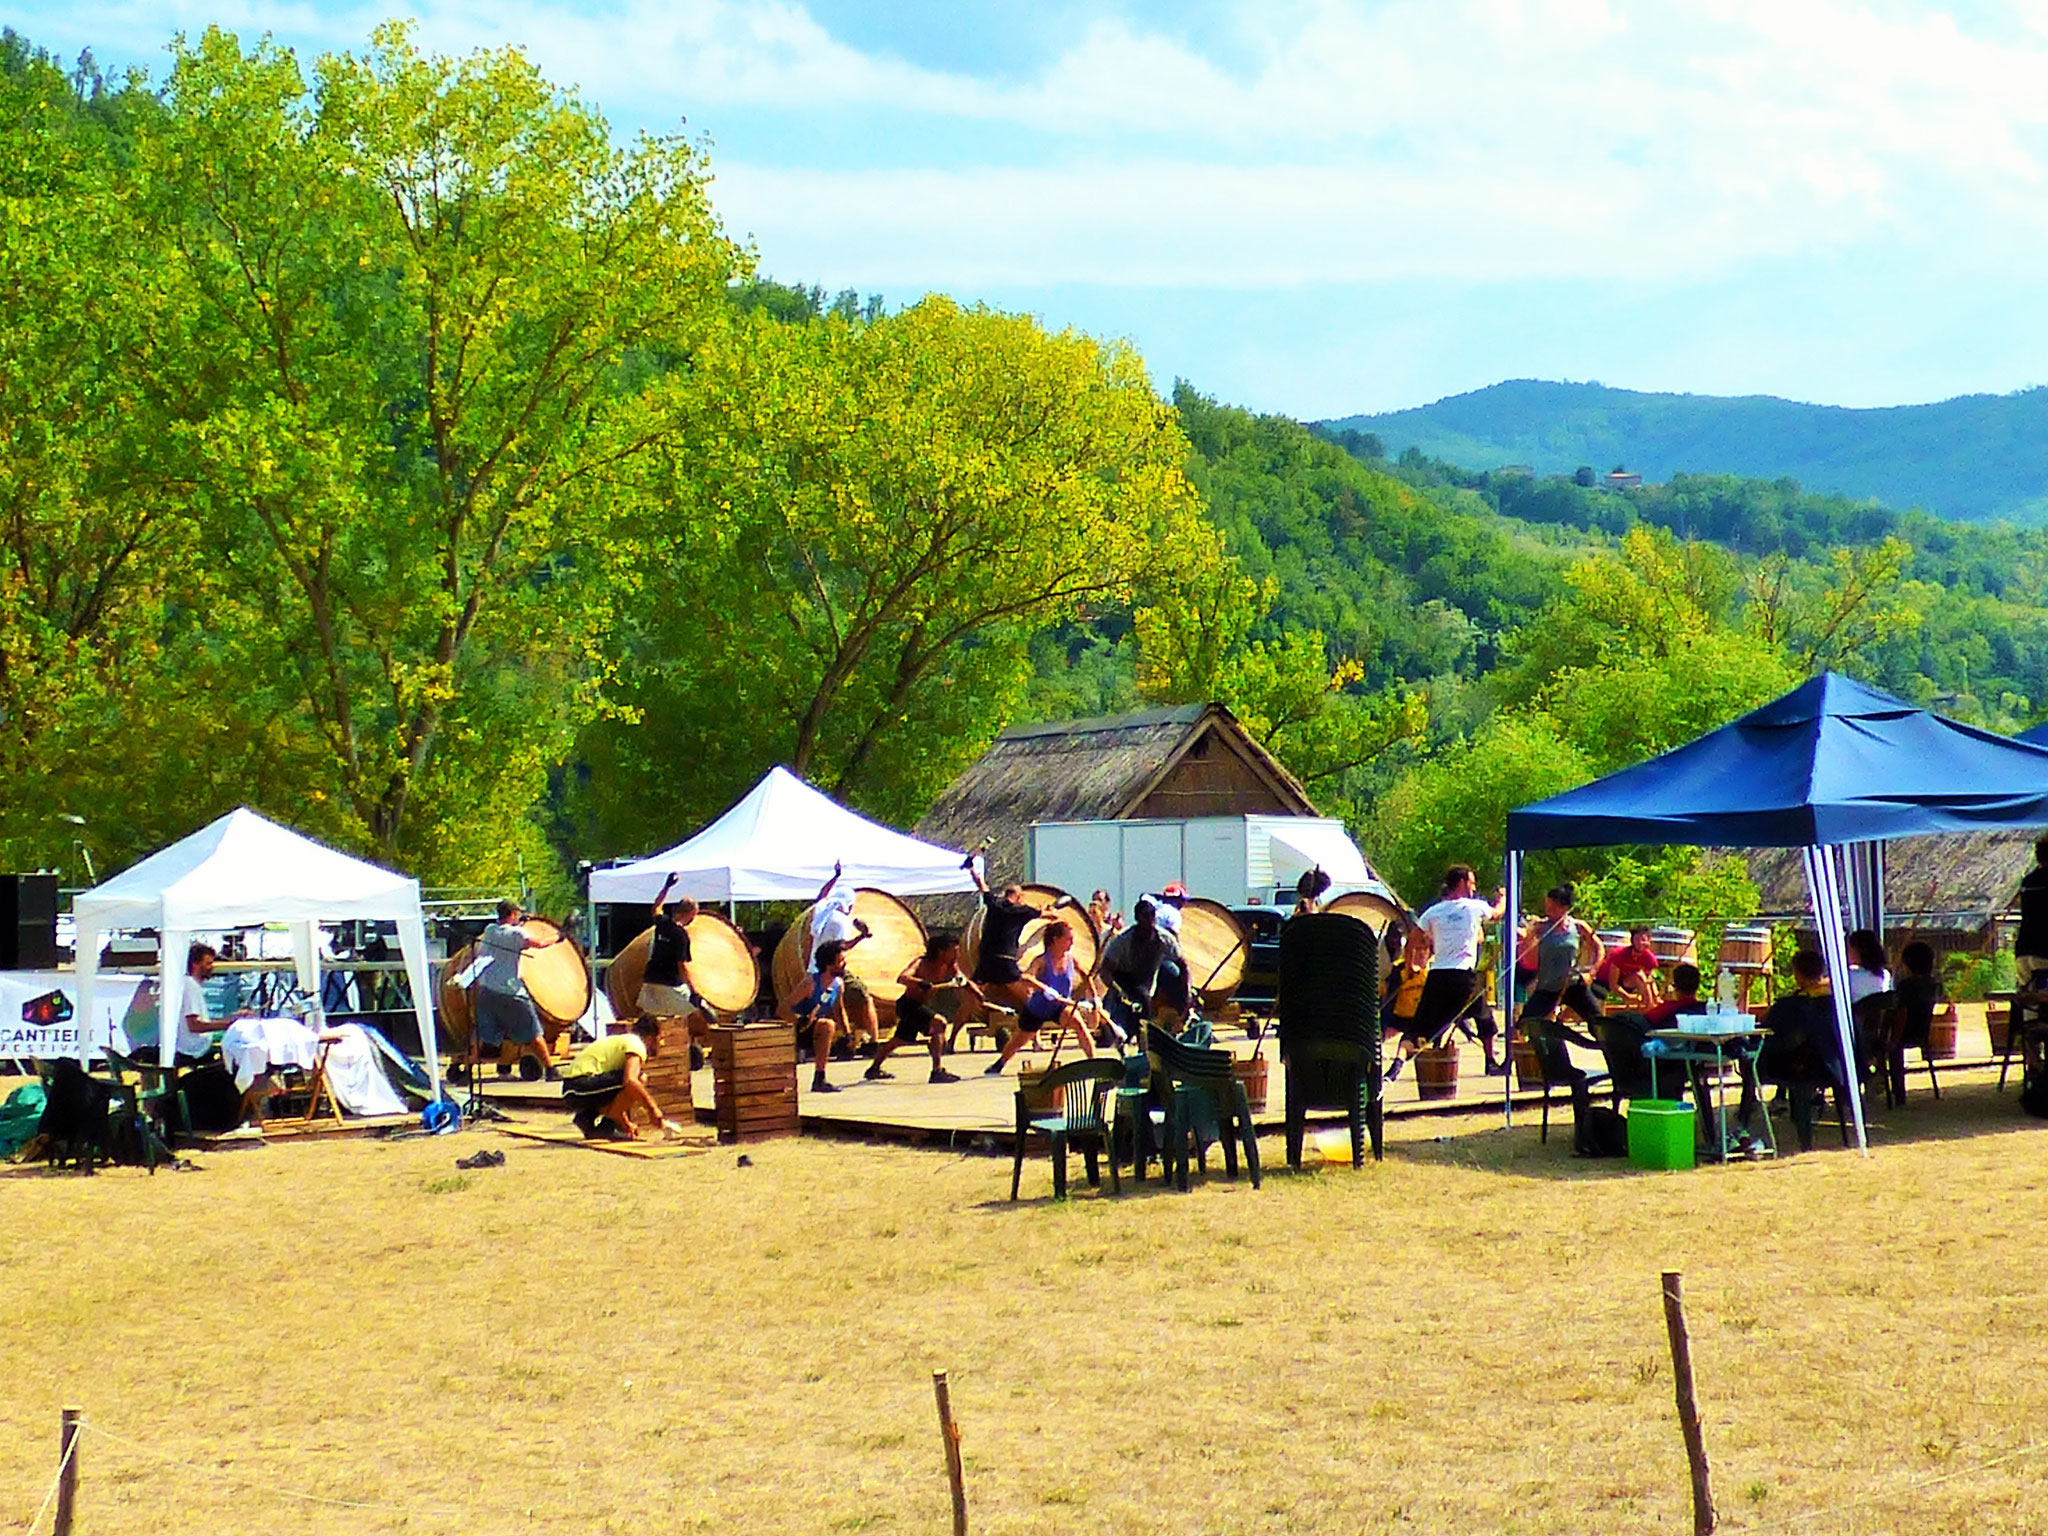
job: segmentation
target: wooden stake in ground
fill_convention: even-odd
[[[72,1536],[79,1468],[77,1446],[82,1417],[82,1408],[67,1406],[61,1409],[60,1463],[53,1530],[53,1536]]]
[[[954,1536],[967,1536],[968,1527],[959,1429],[951,1413],[948,1380],[946,1371],[934,1371],[933,1382],[951,1489]]]
[[[1695,1394],[1688,1331],[1683,1306],[1681,1273],[1668,1271],[1662,1274],[1662,1295],[1674,1372],[1676,1404],[1690,1470],[1695,1536],[1713,1536],[1717,1518],[1710,1487],[1709,1470]]]

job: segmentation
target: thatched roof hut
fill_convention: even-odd
[[[2021,879],[2033,863],[2037,829],[2018,829],[1993,832],[1948,834],[1899,840],[1887,845],[1884,893],[1890,928],[1951,941],[1937,948],[1959,948],[1993,941],[1996,919],[2014,909]],[[1759,888],[1764,915],[1808,922],[1809,898],[1799,849],[1746,850],[1751,876]]]
[[[1253,815],[1320,815],[1306,791],[1222,704],[1162,708],[1119,716],[1015,727],[1005,732],[942,794],[916,828],[917,836],[948,846],[971,849],[992,836],[987,865],[992,884],[1024,877],[1027,829],[1033,822]]]

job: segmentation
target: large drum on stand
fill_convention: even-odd
[[[687,968],[699,998],[714,1012],[713,1022],[731,1022],[741,1017],[754,1003],[759,987],[759,962],[748,939],[724,917],[701,908],[686,927],[692,954]],[[653,932],[651,927],[638,935],[614,958],[606,974],[606,991],[617,1019],[628,1023],[639,1016],[638,998],[650,954]]]
[[[518,928],[541,946],[524,950],[519,961],[519,975],[539,1014],[546,1034],[555,1036],[584,1018],[592,1001],[592,979],[587,959],[579,945],[568,939],[559,925],[544,918],[527,918]],[[478,956],[478,947],[474,943],[459,950],[444,963],[438,986],[441,1024],[458,1054],[467,1051],[472,1030],[471,988],[458,985],[456,980]]]
[[[852,948],[848,957],[848,973],[862,981],[877,1005],[881,1025],[893,1021],[893,1004],[902,991],[896,977],[925,952],[926,932],[921,922],[901,900],[876,888],[860,888],[855,892],[854,918],[868,926],[870,935]],[[772,959],[772,977],[778,1006],[785,1013],[808,993],[813,907],[807,906],[792,923],[777,946]]]
[[[1206,1008],[1217,1009],[1229,1000],[1242,983],[1249,958],[1248,937],[1236,916],[1221,903],[1205,898],[1192,898],[1180,910],[1180,942],[1190,989]]]
[[[1324,911],[1348,916],[1370,928],[1380,939],[1382,959],[1381,968],[1383,978],[1387,976],[1398,952],[1394,941],[1404,932],[1405,914],[1396,902],[1377,893],[1353,890],[1326,904]]]
[[[1070,904],[1055,907],[1068,893],[1048,885],[1035,884],[1023,886],[1020,900],[1043,914],[1026,926],[1020,939],[1018,956],[1020,967],[1028,969],[1043,950],[1045,929],[1052,922],[1061,922],[1075,933],[1072,960],[1079,976],[1093,976],[1098,966],[1101,939],[1085,907]],[[985,907],[978,901],[961,938],[961,970],[971,978],[978,960]]]

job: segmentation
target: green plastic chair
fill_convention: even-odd
[[[1069,1149],[1077,1146],[1083,1153],[1089,1185],[1100,1185],[1100,1157],[1108,1154],[1113,1192],[1120,1193],[1120,1182],[1104,1110],[1109,1095],[1123,1080],[1123,1067],[1119,1061],[1088,1059],[1055,1069],[1028,1083],[1020,1081],[1016,1098],[1016,1128],[1011,1201],[1018,1200],[1028,1137],[1033,1131],[1049,1139],[1055,1200],[1068,1197],[1067,1160]]]
[[[1232,1053],[1224,1049],[1205,1049],[1188,1045],[1155,1025],[1147,1028],[1146,1053],[1153,1066],[1155,1095],[1164,1101],[1166,1113],[1164,1165],[1166,1173],[1180,1191],[1188,1191],[1190,1159],[1206,1173],[1206,1143],[1212,1139],[1222,1142],[1227,1176],[1235,1180],[1241,1144],[1254,1190],[1262,1185],[1256,1133],[1246,1091],[1234,1073]]]

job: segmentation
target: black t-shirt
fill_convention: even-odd
[[[2014,942],[2014,954],[2032,957],[2048,956],[2048,869],[2036,864],[2022,880],[2019,892],[2019,906],[2020,918]]]
[[[992,959],[1013,965],[1017,963],[1022,935],[1026,927],[1040,915],[1038,909],[1022,903],[1006,900],[992,892],[984,892],[983,897],[985,911],[979,954],[985,959]]]
[[[664,911],[653,918],[653,936],[643,981],[676,988],[682,985],[681,966],[691,960],[691,949],[686,925]]]

